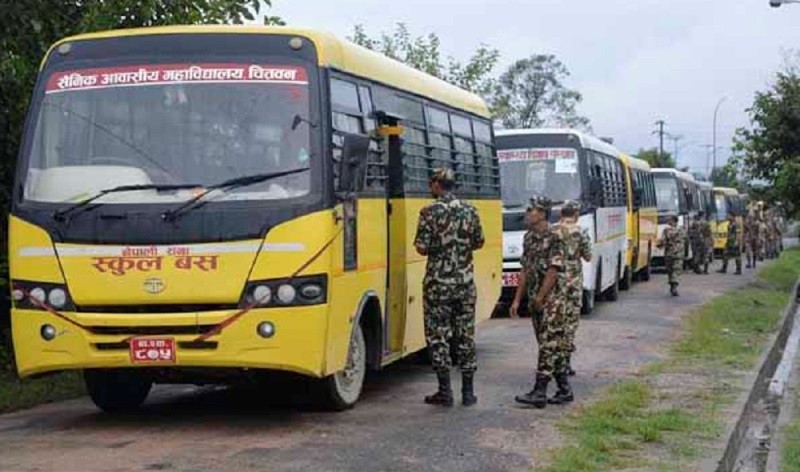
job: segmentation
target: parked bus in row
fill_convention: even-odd
[[[702,210],[699,200],[698,183],[691,175],[673,168],[652,168],[655,185],[658,213],[658,238],[660,239],[667,224],[668,214],[676,214],[678,218],[678,225],[688,231],[689,227],[697,216],[698,211]],[[653,266],[664,267],[664,255],[663,248],[656,248],[653,252]],[[690,262],[692,255],[688,239],[684,253],[684,259],[686,263]]]
[[[576,130],[568,129],[521,129],[498,131],[496,138],[497,153],[500,166],[503,209],[503,293],[501,304],[510,302],[517,285],[523,238],[526,229],[525,212],[528,201],[534,194],[550,198],[555,204],[551,216],[553,222],[560,218],[560,204],[567,200],[578,200],[581,204],[580,225],[588,231],[594,246],[594,257],[590,263],[583,262],[584,280],[583,308],[587,314],[593,310],[595,298],[617,299],[627,260],[627,204],[628,194],[624,167],[618,150],[604,141]]]
[[[499,177],[490,112],[480,97],[363,48],[313,30],[274,27],[176,26],[88,34],[61,40],[47,53],[34,91],[18,163],[9,225],[13,339],[19,374],[24,377],[62,370],[83,370],[90,397],[103,411],[136,409],[155,383],[229,383],[269,370],[291,372],[315,379],[320,400],[331,409],[348,408],[359,399],[366,369],[378,369],[425,347],[422,306],[425,260],[412,247],[420,209],[430,202],[429,175],[438,166],[454,167],[458,181],[456,193],[475,204],[483,224],[486,245],[474,254],[478,320],[488,317],[500,293],[501,261],[501,210]],[[553,173],[571,179],[582,177],[588,152],[574,135]],[[603,226],[612,218],[601,205]],[[574,180],[578,194],[589,187]],[[624,234],[624,223],[610,231]]]
[[[627,250],[624,274],[621,283],[621,289],[628,289],[634,279],[650,280],[651,258],[656,245],[658,222],[657,206],[654,179],[649,164],[643,160],[622,154],[622,161],[624,166],[627,195]]]
[[[728,228],[728,215],[733,213],[743,232],[744,218],[746,211],[745,198],[736,189],[725,187],[714,187],[713,192],[716,211],[716,216],[714,252],[717,257],[721,256],[726,244]]]

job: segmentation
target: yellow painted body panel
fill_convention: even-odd
[[[633,181],[630,169],[634,168],[649,171],[650,166],[643,160],[621,153],[621,160],[626,170],[625,177],[628,198],[626,211],[627,217],[627,240],[626,265],[635,273],[647,266],[648,262],[648,254],[651,247],[655,245],[655,240],[657,236],[657,209],[653,207],[644,207],[634,210],[633,201]]]
[[[57,260],[51,255],[33,255],[23,258],[19,256],[25,247],[53,248],[52,240],[46,231],[11,215],[9,215],[9,271],[14,279],[56,283],[64,283],[64,279]]]
[[[419,71],[380,54],[339,38],[329,33],[315,30],[291,27],[271,26],[205,25],[190,26],[184,25],[125,29],[85,34],[66,38],[55,43],[54,48],[65,42],[82,41],[107,38],[151,35],[188,34],[269,34],[298,36],[308,38],[316,46],[319,66],[333,68],[367,78],[438,101],[453,107],[474,113],[485,118],[490,118],[490,112],[481,98],[444,81]]]

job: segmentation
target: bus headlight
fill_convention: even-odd
[[[49,292],[48,296],[48,300],[51,306],[55,308],[63,308],[65,305],[67,300],[66,293],[62,288],[54,288]]]
[[[11,297],[14,303],[15,308],[38,310],[44,310],[43,304],[58,310],[65,309],[72,311],[75,307],[72,301],[68,290],[65,285],[52,283],[20,281],[12,281]]]
[[[304,306],[324,304],[327,300],[327,276],[323,275],[300,276],[292,279],[278,279],[250,281],[246,286],[240,304],[240,308],[255,307],[269,307]]]
[[[289,305],[295,300],[296,296],[296,289],[292,285],[288,284],[283,284],[278,288],[277,297],[279,302],[285,305]]]

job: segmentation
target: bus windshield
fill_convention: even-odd
[[[562,202],[569,199],[579,200],[581,196],[581,183],[577,153],[575,149],[551,149],[534,149],[497,150],[500,165],[501,183],[501,194],[504,207],[521,207],[527,205],[529,199],[535,195],[545,196],[556,202]]]
[[[132,185],[196,185],[200,188],[237,177],[309,167],[311,158],[310,145],[308,74],[305,68],[296,66],[232,63],[157,64],[60,71],[49,74],[39,107],[23,191],[25,200],[56,203],[80,201],[104,189]],[[237,189],[215,198],[221,200],[269,200],[297,197],[309,193],[310,175],[305,172]],[[113,193],[97,199],[97,203],[142,203],[186,201],[199,191],[191,189],[169,192],[153,190]]]
[[[674,176],[670,175],[663,175],[655,174],[654,179],[658,210],[664,212],[680,212],[680,200],[678,184]]]
[[[715,193],[714,197],[715,201],[717,219],[721,221],[727,219],[728,211],[728,203],[725,195],[720,193]]]

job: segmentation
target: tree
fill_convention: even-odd
[[[640,149],[636,156],[638,158],[647,161],[651,167],[666,168],[676,168],[676,163],[670,152],[665,151],[660,157],[658,148],[651,148],[649,149]]]
[[[738,178],[738,173],[734,163],[729,163],[724,166],[713,168],[709,180],[712,182],[714,186],[721,187],[728,187],[737,188],[744,187]]]
[[[776,73],[774,81],[766,91],[757,92],[751,107],[747,109],[750,119],[750,126],[738,129],[734,139],[735,162],[741,165],[746,178],[759,180],[772,189],[769,195],[773,198],[783,202],[792,215],[800,209],[800,129],[800,53],[795,52],[795,57],[788,60],[783,69]]]
[[[520,60],[511,65],[499,78],[493,103],[497,119],[507,128],[533,128],[546,126],[569,127],[590,130],[590,120],[577,114],[576,107],[582,100],[582,96],[578,91],[567,88],[563,82],[569,75],[567,68],[553,55],[534,55],[529,58]]]
[[[8,214],[14,170],[24,122],[40,62],[51,44],[63,37],[85,32],[128,27],[185,24],[241,23],[254,20],[263,5],[270,6],[270,0],[141,0],[134,2],[127,0],[20,0],[22,1],[0,1],[0,247],[7,248],[6,219]],[[6,253],[4,249],[0,255],[0,301],[4,301],[0,307],[0,359],[2,359],[2,331],[7,325],[6,283],[8,279]],[[282,23],[280,18],[267,16],[264,21],[269,24]]]
[[[495,83],[492,72],[499,58],[499,51],[487,45],[481,45],[464,64],[451,57],[443,58],[440,38],[434,33],[416,37],[412,36],[405,24],[399,22],[391,32],[382,32],[377,39],[371,38],[362,25],[356,25],[352,36],[347,39],[357,44],[385,55],[431,75],[482,96],[487,102],[494,90]]]

